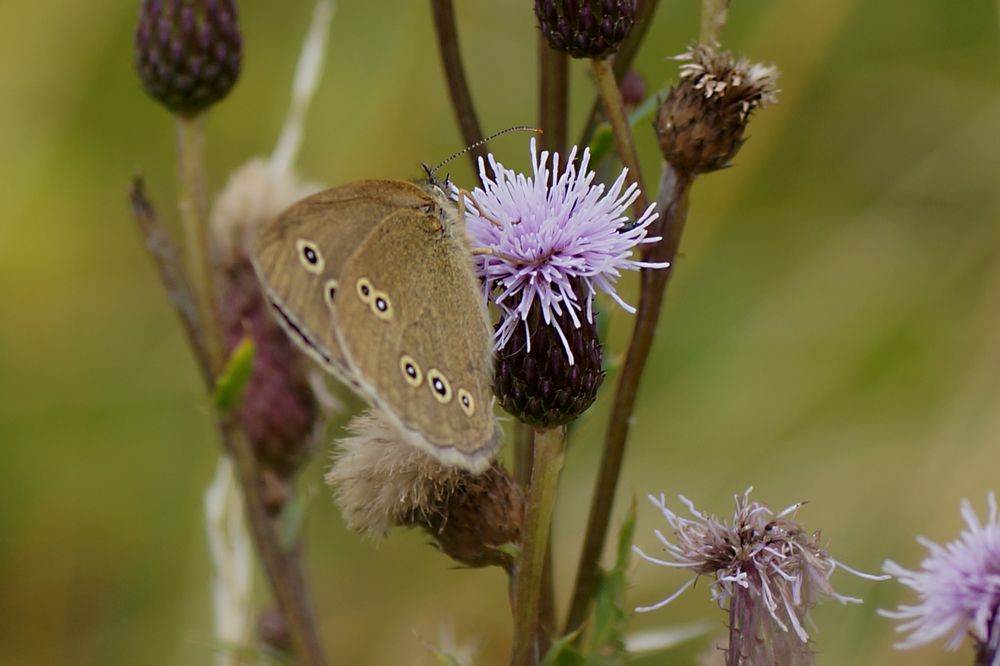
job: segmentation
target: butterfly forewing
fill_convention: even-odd
[[[280,322],[293,340],[325,367],[353,384],[342,350],[331,326],[331,312],[341,298],[341,273],[348,258],[362,243],[365,238],[383,219],[400,210],[419,209],[428,205],[428,196],[420,187],[400,181],[361,181],[317,193],[293,205],[262,231],[256,242],[254,263],[265,292]]]
[[[446,223],[440,198],[433,205],[420,210],[402,209],[383,220],[348,259],[342,274],[342,296],[335,313],[335,329],[351,370],[363,391],[376,406],[393,419],[411,442],[447,462],[479,471],[488,464],[498,444],[498,432],[492,407],[492,337],[483,300],[472,271],[471,258],[460,231]]]

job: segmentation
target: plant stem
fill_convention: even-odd
[[[726,22],[730,0],[701,0],[699,43],[715,46],[719,43],[721,32]]]
[[[476,146],[468,152],[474,174],[478,174],[478,161],[481,156],[485,160],[489,150],[485,144],[475,145],[483,140],[483,135],[472,100],[463,65],[460,50],[452,0],[430,0],[439,50],[449,89],[450,97],[463,138],[467,146]]]
[[[626,73],[634,60],[652,22],[652,18],[660,0],[641,0],[638,5],[636,19],[632,28],[613,57],[612,67],[615,74],[616,81],[620,81]],[[600,120],[601,100],[598,96],[592,104],[590,113],[586,124],[578,143],[581,148],[590,144]]]
[[[253,447],[233,418],[224,416],[219,419],[219,427],[223,442],[232,457],[243,493],[249,525],[260,557],[271,584],[277,606],[287,623],[294,651],[299,664],[303,666],[323,666],[325,661],[308,602],[299,558],[283,549],[275,523],[268,513],[262,494],[262,483]]]
[[[266,508],[260,476],[252,446],[231,416],[223,416],[217,421],[225,451],[232,456],[256,550],[260,555],[279,609],[287,622],[299,663],[305,666],[322,666],[325,662],[306,597],[300,562],[294,553],[287,553],[282,549],[279,534]],[[206,390],[210,394],[214,389],[214,377],[209,354],[204,342],[206,331],[198,317],[194,295],[182,269],[177,251],[165,230],[159,222],[152,205],[145,196],[141,179],[135,178],[129,191],[132,210],[151,256],[193,348]]]
[[[654,337],[667,284],[672,273],[688,210],[688,195],[694,176],[677,172],[668,164],[664,162],[657,205],[658,218],[650,227],[650,235],[663,237],[660,242],[645,246],[642,259],[652,262],[670,261],[670,266],[664,269],[642,269],[640,294],[632,337],[618,381],[592,501],[568,617],[564,633],[568,633],[581,625],[587,616],[594,587],[598,577],[598,563],[604,548],[609,522],[638,388]]]
[[[628,170],[628,181],[638,185],[639,194],[632,206],[633,214],[637,220],[648,207],[648,200],[643,187],[643,180],[627,116],[615,76],[610,64],[606,59],[592,59],[591,63],[600,98],[611,128],[619,158]]]
[[[514,425],[514,471],[515,479],[522,488],[527,490],[531,476],[531,469],[534,453],[534,440],[535,432],[533,427],[517,420]]]
[[[548,544],[552,516],[556,498],[559,476],[563,464],[565,441],[562,427],[537,432],[531,480],[527,497],[526,512],[523,525],[521,551],[514,579],[514,630],[511,666],[533,666],[538,660],[536,639],[540,618],[540,605],[544,566]]]
[[[205,342],[196,298],[181,266],[180,254],[170,235],[159,220],[145,193],[142,176],[135,176],[128,193],[134,219],[143,238],[146,249],[156,267],[165,290],[180,320],[190,346],[196,358],[203,382],[208,390],[213,389],[214,377],[211,372],[210,356]]]
[[[185,237],[185,248],[189,255],[189,266],[197,296],[202,324],[201,328],[212,377],[216,376],[222,367],[224,360],[209,251],[204,162],[204,113],[193,117],[178,116],[179,184],[179,204]]]
[[[568,67],[568,57],[566,53],[551,48],[546,38],[539,32],[539,126],[544,132],[540,138],[541,149],[566,154],[567,131]]]

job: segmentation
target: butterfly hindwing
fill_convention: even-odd
[[[423,210],[399,210],[380,223],[348,260],[341,275],[341,300],[335,312],[335,327],[350,369],[366,396],[396,423],[410,441],[446,462],[481,471],[498,447],[498,432],[492,406],[492,337],[486,310],[461,229],[447,222],[440,201]]]

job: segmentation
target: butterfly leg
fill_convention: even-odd
[[[484,211],[478,202],[469,191],[462,189],[458,189],[459,199],[459,210],[460,218],[464,221],[465,203],[466,199],[471,202],[473,208],[476,212],[478,216],[488,221],[498,228],[503,228],[504,224],[494,216]]]

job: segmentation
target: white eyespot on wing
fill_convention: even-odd
[[[452,399],[452,390],[448,381],[444,375],[438,370],[433,368],[427,371],[427,382],[430,389],[436,400],[443,404],[447,404]]]
[[[315,274],[319,274],[323,272],[325,264],[322,254],[316,244],[308,240],[299,238],[296,242],[296,250],[300,261],[304,268],[311,273]]]
[[[378,290],[373,290],[369,304],[373,313],[380,319],[387,321],[393,318],[393,310],[391,301],[386,293]]]
[[[420,385],[423,378],[422,373],[418,364],[411,356],[405,354],[400,357],[400,368],[405,379],[410,386],[416,387]]]
[[[461,408],[466,415],[471,417],[475,411],[475,401],[472,395],[464,388],[460,388],[457,392],[459,404]]]

